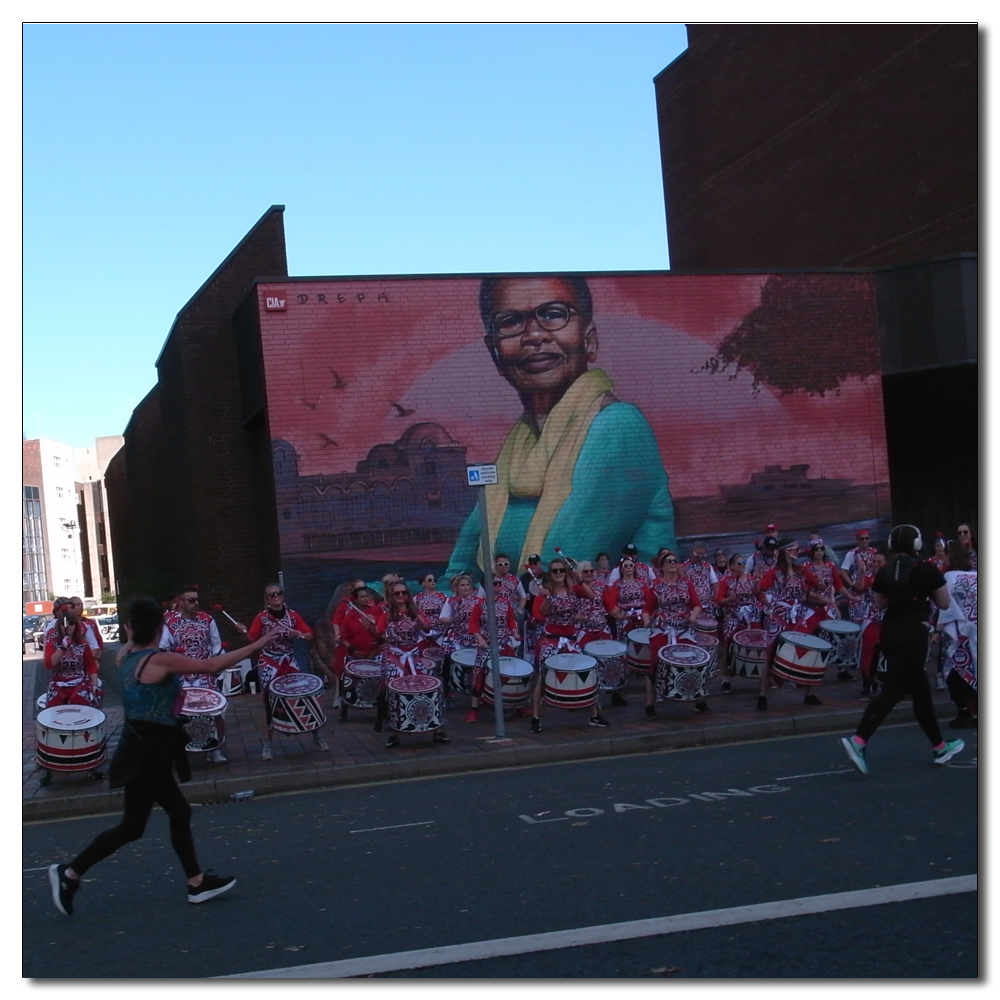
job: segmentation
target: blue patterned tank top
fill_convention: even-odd
[[[173,710],[181,692],[180,678],[172,673],[159,682],[151,684],[136,680],[135,671],[140,662],[157,651],[139,650],[129,653],[124,657],[119,667],[119,673],[125,717],[170,726],[179,725],[179,720],[174,714]]]

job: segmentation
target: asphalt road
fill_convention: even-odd
[[[864,777],[850,767],[835,737],[821,735],[306,793],[195,809],[195,833],[202,864],[241,879],[234,891],[203,906],[189,906],[162,813],[153,814],[147,836],[91,870],[69,919],[52,907],[43,866],[70,858],[93,834],[114,822],[107,817],[25,826],[23,972],[26,977],[200,977],[238,974],[408,951],[969,875],[977,873],[977,733],[963,734],[968,748],[949,766],[935,767],[918,728],[907,724],[881,729],[868,752],[873,773]],[[978,975],[977,893],[966,893],[404,971],[376,971],[376,975],[425,978],[610,977],[974,977]]]

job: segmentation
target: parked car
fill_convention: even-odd
[[[45,632],[48,624],[52,619],[52,615],[22,615],[23,627],[22,655],[30,644],[35,651],[44,650]]]

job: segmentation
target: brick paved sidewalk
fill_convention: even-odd
[[[607,729],[590,728],[588,710],[568,711],[542,706],[542,732],[532,736],[528,717],[506,717],[507,741],[494,742],[495,726],[492,709],[481,709],[477,725],[464,722],[470,699],[456,694],[445,715],[451,744],[435,744],[428,735],[401,736],[401,747],[390,750],[383,746],[389,732],[373,733],[374,710],[352,710],[342,723],[326,692],[323,700],[328,719],[321,732],[330,745],[330,753],[315,752],[310,735],[289,737],[275,733],[272,762],[261,761],[263,710],[259,694],[231,697],[226,714],[226,763],[210,764],[203,753],[189,753],[193,780],[182,787],[190,802],[226,802],[234,792],[251,791],[258,794],[484,769],[824,731],[847,734],[853,731],[866,703],[859,699],[860,681],[830,681],[818,691],[824,706],[804,706],[802,691],[789,686],[770,692],[767,712],[756,712],[757,682],[734,677],[732,694],[719,694],[720,676],[710,684],[710,715],[697,715],[691,702],[659,702],[657,719],[646,719],[641,684],[633,679],[625,692],[629,705],[601,710],[611,724]],[[122,793],[84,775],[55,774],[50,785],[40,788],[34,756],[34,721],[27,718],[23,724],[23,817],[26,821],[118,811]],[[107,707],[108,758],[116,744],[121,725],[121,707]],[[934,690],[939,718],[949,718],[955,713],[945,691]],[[907,721],[913,718],[907,701],[896,708],[890,721]]]

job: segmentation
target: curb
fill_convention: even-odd
[[[319,763],[289,771],[263,773],[244,777],[194,781],[181,786],[189,803],[204,805],[229,802],[233,793],[251,791],[257,796],[295,791],[318,790],[376,782],[408,779],[642,753],[778,737],[853,730],[860,716],[860,707],[849,710],[837,710],[818,715],[787,716],[658,733],[620,736],[543,746],[524,746],[440,755],[424,759],[392,760],[368,764],[335,765]],[[21,822],[36,822],[121,811],[123,796],[121,790],[108,790],[61,799],[24,801]],[[935,714],[940,719],[955,711],[951,702],[935,702]]]

